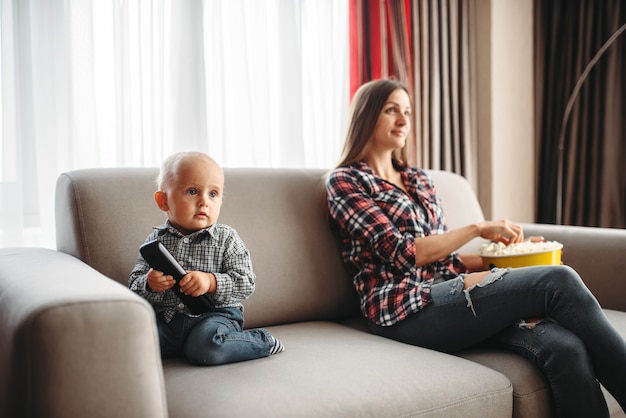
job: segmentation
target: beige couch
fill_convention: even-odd
[[[225,196],[220,221],[235,227],[249,247],[258,279],[256,293],[245,302],[247,327],[265,326],[285,344],[287,350],[279,355],[253,361],[208,368],[193,367],[180,360],[160,361],[153,308],[126,288],[127,275],[133,267],[139,247],[152,227],[165,219],[152,200],[157,169],[93,169],[62,174],[57,183],[56,212],[58,251],[35,248],[0,249],[0,416],[53,417],[291,417],[537,417],[551,416],[545,381],[528,361],[505,352],[477,350],[452,356],[383,339],[363,331],[355,296],[341,264],[336,243],[327,224],[322,170],[227,169]],[[626,230],[527,225],[527,233],[562,241],[565,246],[564,261],[578,270],[621,331],[626,336],[626,312],[626,262]],[[432,172],[452,227],[480,220],[484,217],[471,189],[462,177],[443,172]],[[613,399],[609,398],[612,413],[622,416]]]

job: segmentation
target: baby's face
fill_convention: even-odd
[[[216,223],[221,209],[224,178],[222,169],[214,162],[200,158],[181,162],[178,167],[173,181],[164,190],[166,197],[166,208],[160,208],[166,210],[170,221],[174,227],[184,234],[188,234],[208,227]]]

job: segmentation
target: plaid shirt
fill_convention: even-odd
[[[229,307],[242,307],[241,301],[248,298],[254,291],[256,278],[253,272],[249,251],[234,229],[226,225],[217,224],[184,236],[167,221],[164,225],[158,227],[146,238],[146,242],[157,239],[164,245],[187,271],[201,271],[213,273],[217,280],[217,289],[215,293],[202,296],[210,298],[216,308]],[[193,316],[171,289],[163,292],[154,292],[147,288],[147,274],[150,267],[140,254],[137,262],[129,277],[129,288],[149,301],[153,306],[157,314],[169,323],[176,313],[183,313]]]
[[[431,302],[430,288],[436,278],[450,279],[468,271],[456,253],[428,265],[416,268],[415,247],[415,238],[443,233],[447,228],[444,214],[431,179],[424,171],[417,168],[405,168],[396,164],[409,195],[391,183],[377,176],[364,162],[337,168],[328,177],[326,185],[329,210],[340,231],[342,254],[344,263],[360,297],[362,312],[368,319],[382,326],[392,325],[425,307]]]

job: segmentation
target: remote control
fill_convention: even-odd
[[[176,282],[172,289],[183,303],[188,307],[192,314],[201,314],[212,310],[214,307],[208,296],[204,295],[196,297],[182,293],[178,283],[187,273],[162,243],[157,240],[153,240],[146,243],[141,246],[140,251],[141,255],[154,270],[160,271],[167,275],[171,275]]]

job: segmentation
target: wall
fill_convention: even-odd
[[[534,222],[535,190],[533,64],[533,1],[507,0],[478,0],[476,4],[477,90],[477,107],[478,195],[487,219],[508,219],[519,222]]]

